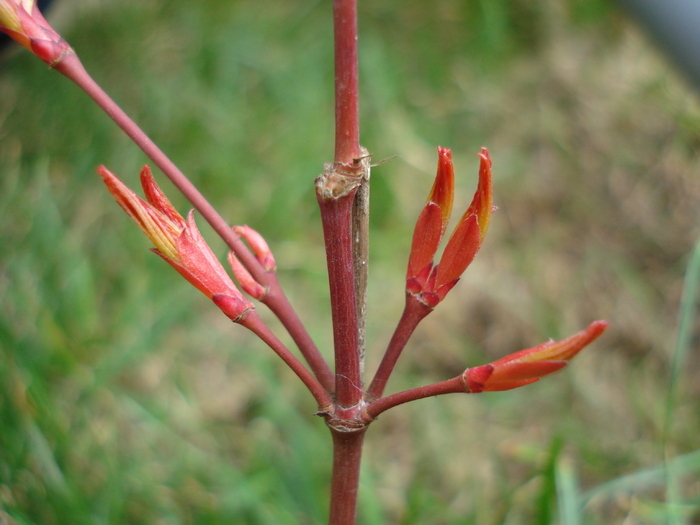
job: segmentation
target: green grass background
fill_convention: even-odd
[[[700,107],[697,96],[631,22],[605,0],[380,0],[360,2],[362,141],[376,160],[398,156],[373,170],[367,369],[375,368],[403,306],[403,277],[413,224],[433,180],[437,144],[453,148],[458,176],[455,215],[468,204],[476,182],[479,146],[489,146],[494,162],[496,212],[483,249],[460,283],[414,335],[388,388],[395,391],[452,377],[464,369],[575,331],[601,317],[612,323],[607,333],[562,373],[515,392],[428,399],[390,411],[370,428],[363,466],[359,521],[364,524],[700,524],[700,385],[699,324],[695,309],[700,256],[690,257],[700,232]],[[308,393],[261,342],[233,324],[164,264],[103,188],[94,168],[102,162],[134,186],[145,157],[78,89],[23,50],[3,56],[0,73],[0,524],[316,524],[325,522],[331,454],[329,436]],[[315,0],[65,0],[50,16],[97,80],[181,167],[232,223],[247,223],[264,234],[275,252],[283,284],[324,353],[332,356],[325,262],[312,181],[333,154],[331,2]],[[184,213],[188,205],[161,176],[164,188]],[[223,244],[201,225],[216,252],[224,254]]]

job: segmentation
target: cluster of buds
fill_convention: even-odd
[[[251,302],[238,290],[216,256],[201,235],[194,220],[194,212],[190,211],[186,220],[178,213],[156,183],[148,166],[141,170],[141,181],[146,200],[138,196],[104,166],[99,166],[98,171],[110,192],[119,204],[153,243],[155,247],[152,251],[162,258],[187,280],[211,300],[233,321],[249,329],[264,341],[298,376],[314,396],[321,407],[332,403],[329,394],[315,377],[286,347],[262,321]],[[234,231],[246,242],[264,272],[275,272],[275,261],[266,243],[258,233],[246,226],[234,227]],[[254,279],[234,255],[229,254],[234,274],[244,289],[256,298],[264,298],[268,290]]]
[[[362,389],[364,314],[360,316],[364,286],[354,270],[366,262],[348,242],[353,234],[363,244],[362,227],[349,229],[354,193],[331,194],[318,192],[322,212],[332,298],[336,367],[334,375],[282,293],[275,274],[276,263],[264,238],[248,226],[233,226],[233,236],[227,222],[207,206],[198,208],[233,249],[227,256],[231,270],[245,292],[269,306],[285,326],[311,367],[305,367],[263,322],[248,299],[240,292],[197,228],[192,210],[185,219],[178,213],[156,183],[147,165],[140,172],[145,201],[102,165],[97,169],[111,194],[155,246],[152,250],[213,302],[227,317],[253,331],[295,372],[316,399],[320,415],[325,417],[334,437],[334,468],[331,507],[331,521],[354,522],[354,501],[359,473],[359,460],[364,430],[382,411],[402,403],[434,395],[460,392],[473,393],[508,390],[524,386],[559,370],[605,330],[608,322],[596,321],[579,333],[557,342],[551,341],[507,356],[485,365],[474,367],[449,380],[384,396],[383,391],[399,356],[418,323],[436,307],[454,287],[483,244],[493,209],[492,201],[491,160],[485,147],[481,150],[478,186],[473,199],[452,233],[437,265],[434,260],[450,219],[454,195],[454,171],[451,150],[439,147],[437,177],[414,230],[406,277],[406,307],[368,391]],[[0,30],[84,89],[168,175],[188,197],[201,197],[191,184],[88,75],[70,46],[49,26],[33,0],[0,0]],[[337,159],[351,150],[343,151],[336,142]],[[341,125],[339,137],[351,137]],[[363,165],[368,169],[369,159],[363,156]]]
[[[492,208],[491,160],[485,147],[481,150],[478,187],[471,203],[454,230],[446,246],[439,263],[435,266],[433,259],[447,227],[451,213],[454,195],[454,170],[451,149],[438,147],[439,158],[436,178],[426,204],[417,221],[413,237],[406,279],[406,292],[430,308],[434,308],[455,285],[480,248],[489,225]]]
[[[254,307],[236,287],[227,273],[200,233],[194,220],[194,212],[190,211],[186,220],[179,214],[155,182],[148,165],[142,169],[140,177],[146,201],[138,196],[104,166],[100,166],[97,171],[102,177],[108,189],[118,203],[153,243],[155,248],[151,250],[163,259],[199,290],[216,303],[227,316],[236,322],[243,322],[248,314]],[[253,234],[246,231],[250,238],[254,238]]]
[[[470,206],[461,218],[450,238],[437,265],[433,261],[439,245],[446,230],[452,208],[454,191],[454,171],[451,150],[438,147],[439,158],[436,178],[427,201],[417,221],[413,237],[406,280],[407,305],[421,305],[421,313],[413,319],[415,323],[440,303],[457,282],[480,248],[488,228],[493,207],[492,202],[491,160],[485,147],[480,151],[480,165],[478,186]],[[550,341],[533,348],[520,351],[488,364],[468,369],[461,376],[461,390],[470,393],[508,390],[529,384],[566,366],[569,361],[603,332],[608,325],[606,321],[595,321],[581,332],[560,341]]]
[[[419,320],[440,303],[455,285],[480,248],[488,228],[493,207],[492,203],[491,160],[485,147],[481,150],[478,186],[471,203],[457,224],[437,265],[434,260],[450,219],[454,195],[454,171],[451,150],[438,147],[438,166],[436,178],[427,201],[417,221],[413,236],[406,277],[407,303],[419,308],[420,313],[412,318],[412,325],[390,356],[385,372],[389,373],[405,341]],[[209,298],[232,320],[243,323],[254,307],[237,288],[198,230],[191,210],[186,220],[175,209],[156,184],[148,167],[141,171],[141,180],[146,200],[139,197],[103,166],[98,170],[115,199],[155,245],[154,251],[192,284]],[[489,364],[468,369],[460,376],[465,390],[472,393],[513,389],[531,383],[562,368],[584,347],[600,335],[608,324],[597,320],[584,330],[559,342],[552,341],[508,356]],[[73,50],[49,25],[40,12],[35,0],[0,0],[0,29],[54,68]],[[260,235],[248,226],[234,226],[235,233],[246,242],[264,272],[275,272],[275,261],[267,244]],[[245,292],[260,301],[268,296],[269,288],[254,278],[234,253],[230,252],[227,257],[233,273]]]
[[[35,0],[0,0],[0,31],[2,31],[52,67],[56,66],[66,54],[72,53],[72,49],[68,44],[48,23],[40,12]]]

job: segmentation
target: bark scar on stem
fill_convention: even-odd
[[[370,170],[370,156],[368,152],[365,148],[361,148],[361,156],[354,160],[353,164],[349,165],[336,163],[326,163],[322,174],[315,179],[315,185],[318,194],[324,200],[338,199],[349,194],[364,183],[369,182]]]
[[[365,349],[365,334],[367,295],[368,263],[369,255],[369,229],[370,167],[371,156],[367,150],[361,146],[361,155],[360,162],[362,179],[354,199],[352,214],[353,259],[355,279],[357,320],[358,324],[358,350],[360,366],[360,377],[364,377]]]
[[[361,156],[353,161],[353,165],[344,165],[336,163],[324,163],[324,171],[315,181],[316,193],[324,200],[339,199],[356,191],[353,202],[352,219],[352,235],[355,290],[355,302],[358,330],[358,353],[360,368],[360,378],[364,375],[366,298],[369,247],[369,187],[371,162],[371,156],[366,148],[360,147]]]
[[[369,405],[366,400],[361,400],[357,404],[351,407],[340,409],[339,407],[332,405],[320,408],[315,414],[324,418],[327,426],[336,432],[345,433],[352,433],[365,430],[375,419],[366,412]]]

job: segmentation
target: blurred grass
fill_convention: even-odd
[[[608,318],[612,328],[566,371],[534,386],[509,393],[429,399],[388,412],[370,431],[363,473],[361,523],[504,524],[700,523],[697,452],[700,429],[698,319],[686,314],[684,367],[673,377],[678,323],[698,296],[678,315],[685,272],[700,227],[699,110],[698,98],[621,14],[604,1],[386,0],[360,3],[363,141],[377,159],[399,156],[373,170],[369,369],[377,362],[402,306],[402,281],[412,225],[432,181],[436,144],[453,147],[457,166],[459,202],[468,203],[475,182],[478,147],[488,145],[494,159],[497,212],[484,248],[457,288],[416,333],[389,388],[395,390],[453,376],[462,369],[582,328],[594,318]],[[298,383],[256,339],[232,325],[147,251],[148,245],[101,187],[93,168],[102,162],[133,184],[144,157],[78,90],[23,51],[6,55],[0,68],[0,521],[23,524],[140,523],[323,523],[331,452],[327,432]],[[51,17],[104,88],[135,117],[232,222],[250,224],[267,236],[280,264],[280,276],[316,340],[328,355],[331,343],[325,270],[312,181],[332,154],[332,58],[329,2],[317,1],[89,1],[61,4]],[[170,192],[183,211],[187,203]]]

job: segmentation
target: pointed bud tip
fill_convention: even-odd
[[[96,169],[96,170],[100,176],[104,179],[105,178],[114,177],[114,175],[103,165],[99,165]]]
[[[536,347],[520,351],[488,364],[465,370],[462,376],[467,391],[473,393],[485,391],[499,391],[508,390],[529,384],[566,367],[571,359],[577,355],[581,350],[602,334],[609,324],[606,320],[599,320],[593,322],[585,329],[565,339],[558,341],[550,341]]]
[[[272,252],[264,238],[260,233],[247,225],[241,226],[233,226],[233,230],[237,235],[245,240],[258,261],[266,271],[270,272],[276,270],[276,262]]]
[[[415,225],[407,273],[407,280],[413,277],[432,261],[449,222],[454,198],[454,170],[451,149],[438,146],[438,165],[434,182],[428,196],[427,202],[421,212]]]
[[[119,178],[103,165],[100,165],[96,170],[103,180],[109,191],[121,206],[129,208],[130,201],[133,199],[138,199],[135,193],[128,188]]]
[[[139,177],[146,201],[175,224],[179,225],[179,227],[184,228],[188,222],[193,222],[193,218],[189,217],[187,223],[180,214],[175,208],[157,183],[149,166],[145,164],[140,172]]]
[[[442,216],[441,233],[441,237],[447,228],[453,205],[455,180],[453,163],[451,150],[447,148],[437,147],[439,157],[436,177],[428,198],[428,203],[434,203],[440,208]]]
[[[150,167],[148,165],[144,165],[141,170],[139,175],[141,180],[142,184],[149,183],[155,183]]]
[[[596,320],[589,325],[588,330],[594,332],[598,335],[599,335],[609,326],[609,322],[605,320]]]

